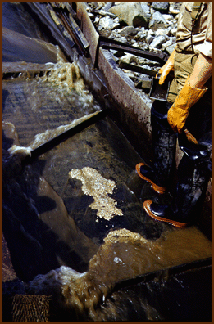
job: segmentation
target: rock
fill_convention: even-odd
[[[120,62],[126,63],[130,64],[131,58],[133,55],[132,55],[128,53],[128,54],[125,55],[120,58]]]
[[[173,22],[174,18],[172,15],[168,14],[162,14],[162,16],[166,21],[167,24],[171,24],[169,23]]]
[[[162,45],[165,41],[166,40],[166,36],[160,35],[158,36],[154,39],[150,45],[151,48],[155,48],[160,49],[162,48]]]
[[[135,79],[135,73],[129,70],[127,70],[123,69],[123,70],[130,79],[133,80]]]
[[[157,37],[159,35],[166,36],[168,32],[168,29],[158,28],[156,32]]]
[[[160,26],[161,27],[165,28],[166,26],[166,21],[162,14],[160,12],[156,11],[152,14],[152,19],[150,21],[148,26],[150,27],[148,28],[152,28],[153,31],[157,30]]]
[[[119,18],[121,22],[125,22],[128,26],[140,27],[138,26],[144,27],[148,27],[148,19],[144,13],[140,3],[138,2],[128,2],[124,3],[120,3],[120,4],[109,9],[110,12],[115,14]]]
[[[104,6],[103,5],[102,10],[107,11],[111,8],[114,3],[112,2],[106,2]]]
[[[125,37],[121,37],[117,39],[115,39],[121,42],[122,43],[127,43],[127,39]]]
[[[147,2],[141,2],[141,7],[143,11],[144,17],[144,19],[148,21],[151,17],[150,7],[149,7]]]
[[[126,36],[124,37],[131,36],[136,36],[134,35],[138,34],[138,30],[132,26],[127,26],[122,29],[120,34],[122,35],[120,36]]]
[[[108,16],[106,16],[102,18],[99,21],[98,26],[98,30],[105,29],[112,29],[120,25],[119,23],[119,19],[117,16],[114,20]]]
[[[104,37],[110,37],[111,35],[111,30],[106,28],[107,29],[103,29],[99,30],[99,34]]]
[[[169,2],[170,6],[169,7],[169,13],[176,15],[179,14],[180,10],[180,9],[182,2]]]
[[[99,21],[100,20],[98,16],[96,18],[95,16],[94,22],[93,22],[95,27],[98,27]]]
[[[153,42],[154,38],[154,35],[153,37],[150,33],[146,39],[147,44],[151,44]]]
[[[135,36],[134,39],[137,41],[145,41],[147,36],[147,32],[144,28],[143,26]]]
[[[139,58],[137,57],[138,56],[132,55],[130,59],[130,63],[139,64]]]
[[[116,15],[111,13],[104,10],[99,10],[99,15],[104,16],[108,16],[112,18],[116,18]]]
[[[173,44],[167,47],[166,48],[166,52],[171,55],[172,52],[174,51],[176,44]]]
[[[171,35],[176,36],[177,28],[172,28],[170,32],[171,32]]]
[[[97,9],[99,9],[103,8],[106,4],[106,2],[97,2]],[[95,3],[96,3],[96,2],[95,1]]]
[[[150,89],[151,87],[152,78],[149,76],[145,74],[141,74],[139,78],[139,79],[142,83],[142,88],[145,89]]]
[[[109,18],[103,21],[104,17],[99,17],[98,20],[95,20],[98,27],[98,21],[100,21],[98,30],[100,34],[113,39],[122,43],[126,43],[146,51],[161,53],[162,51],[166,51],[170,55],[175,47],[177,24],[177,19],[178,15],[176,9],[180,8],[180,3],[177,4],[160,2],[117,2],[113,3],[106,3],[106,5],[99,10],[100,16],[104,16],[104,7]],[[143,64],[142,58],[131,55],[126,55],[122,52],[118,52],[113,55],[122,69],[122,64],[131,64],[143,65],[144,68],[149,68],[151,65],[153,70],[157,68],[158,62],[148,61]],[[147,80],[145,80],[144,84],[141,88],[141,81],[136,82],[138,89],[147,89]],[[118,26],[114,27],[114,15],[118,20],[115,22],[119,25],[119,21],[128,25],[124,27]],[[130,71],[130,77],[133,78],[133,76]],[[125,72],[129,75],[128,71]]]
[[[172,41],[171,40],[167,40],[163,45],[162,43],[162,50],[164,50],[168,47],[172,45]]]
[[[149,45],[145,43],[139,43],[139,44],[138,48],[139,46],[142,50],[147,51],[149,50]]]
[[[169,2],[152,2],[152,8],[159,11],[164,12],[168,12],[169,6]]]
[[[119,62],[124,63],[130,64],[132,63],[139,64],[139,58],[136,56],[129,53],[127,53],[127,54],[121,57],[119,61]]]
[[[152,80],[137,80],[139,81],[135,81],[134,86],[135,84],[135,88],[139,89],[143,89],[144,91],[148,93],[151,87]]]

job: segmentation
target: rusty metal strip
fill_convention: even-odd
[[[108,49],[119,50],[130,53],[136,56],[140,56],[148,59],[154,61],[161,63],[161,64],[165,64],[168,58],[168,55],[165,53],[155,53],[147,51],[144,51],[139,48],[134,47],[128,44],[121,43],[118,41],[101,36],[99,38],[99,46],[100,46],[105,49]]]
[[[131,64],[124,62],[121,61],[119,64],[119,67],[123,69],[130,70],[135,72],[139,72],[140,73],[149,75],[155,77],[157,73],[156,71],[143,68],[141,66],[137,65]]]

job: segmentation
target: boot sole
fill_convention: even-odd
[[[139,176],[139,177],[148,182],[151,183],[153,190],[154,190],[158,193],[161,194],[165,193],[166,189],[165,187],[160,187],[155,184],[151,179],[145,177],[140,171],[140,167],[146,164],[142,163],[140,163],[136,165],[135,168]]]
[[[183,223],[177,222],[173,220],[157,216],[153,214],[150,208],[151,203],[152,205],[152,200],[147,200],[143,202],[143,207],[147,214],[152,218],[159,221],[171,224],[172,225],[179,228],[183,228],[187,226],[188,225],[187,223]]]

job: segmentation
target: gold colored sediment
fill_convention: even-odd
[[[86,167],[82,169],[72,169],[69,174],[71,178],[75,178],[81,180],[82,184],[83,184],[82,189],[85,194],[94,197],[94,202],[89,206],[93,209],[98,209],[97,216],[101,218],[106,218],[104,219],[109,220],[115,215],[123,215],[122,211],[116,207],[117,202],[115,200],[108,196],[108,194],[112,194],[114,189],[116,186],[115,182],[111,180],[103,178],[98,171],[92,168]]]

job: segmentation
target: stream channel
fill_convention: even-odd
[[[180,229],[153,220],[146,216],[142,207],[142,201],[148,197],[159,200],[149,185],[139,178],[135,172],[135,165],[143,160],[89,89],[75,64],[67,60],[48,31],[38,22],[32,12],[28,11],[23,3],[4,2],[2,6],[2,53],[3,69],[2,94],[2,121],[3,234],[2,238],[3,256],[3,321],[32,321],[33,307],[27,314],[21,313],[21,300],[14,296],[49,296],[48,321],[149,321],[211,321],[212,315],[211,292],[211,263],[212,249],[211,242],[197,226]],[[41,314],[37,314],[36,321],[45,321]]]

